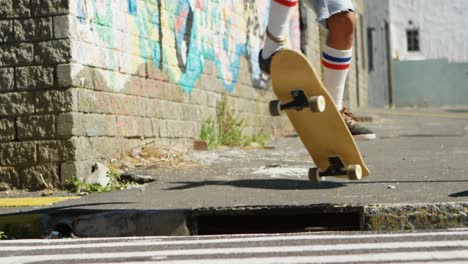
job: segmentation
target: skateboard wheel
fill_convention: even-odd
[[[348,179],[353,180],[360,180],[362,177],[362,167],[358,164],[354,165],[349,165],[347,168],[347,173]]]
[[[308,172],[308,177],[311,182],[320,183],[322,179],[320,175],[320,171],[319,168],[310,168]]]
[[[322,96],[312,96],[309,100],[309,107],[312,112],[324,112],[325,110],[326,105],[325,98]]]
[[[280,116],[281,114],[281,108],[280,110],[281,102],[278,100],[272,100],[274,101],[270,101],[269,105],[269,109],[271,116]]]

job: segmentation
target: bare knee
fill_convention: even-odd
[[[354,34],[356,23],[357,18],[355,12],[342,12],[334,15],[327,19],[327,23],[329,31],[328,41],[328,45],[338,49],[348,49],[352,47],[354,39]]]

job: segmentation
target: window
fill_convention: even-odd
[[[368,56],[368,70],[371,71],[374,69],[374,53],[373,48],[374,50],[374,45],[373,41],[374,41],[373,37],[373,33],[375,29],[375,28],[370,27],[368,28],[367,29],[367,38]]]
[[[407,39],[407,50],[410,52],[416,52],[420,51],[419,31],[419,30],[420,29],[409,29],[406,31]]]

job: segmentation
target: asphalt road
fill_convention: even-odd
[[[258,235],[187,237],[150,237],[42,240],[0,241],[0,263],[6,264],[31,263],[142,263],[169,263],[173,264],[248,263],[256,264],[279,263],[287,264],[298,263],[393,263],[397,262],[412,263],[468,263],[468,229],[462,229],[439,232],[401,233],[309,233]]]

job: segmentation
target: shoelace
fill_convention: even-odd
[[[345,108],[343,108],[341,112],[346,123],[347,124],[349,125],[353,125],[357,123],[357,120],[355,115],[351,112],[350,112]]]

